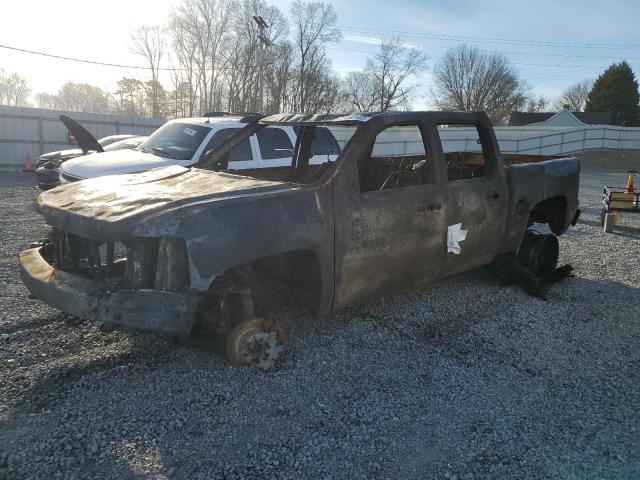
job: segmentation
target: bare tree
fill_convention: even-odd
[[[593,86],[593,79],[585,79],[574,84],[567,88],[555,102],[555,107],[559,110],[565,108],[565,107],[572,111],[580,112],[584,110],[588,96]]]
[[[31,90],[28,86],[26,79],[17,73],[11,73],[7,75],[1,68],[0,70],[0,105],[24,106],[28,104],[28,100]]]
[[[288,25],[282,12],[276,7],[270,6],[263,0],[243,0],[236,16],[233,21],[233,34],[229,57],[228,68],[229,104],[231,110],[242,111],[262,111],[265,107],[272,108],[276,103],[267,98],[264,102],[265,83],[267,96],[273,88],[274,70],[277,65],[281,70],[283,66],[279,57],[283,55],[291,58],[291,47],[284,40],[288,33]],[[268,26],[262,29],[262,35],[255,19],[260,16]],[[286,75],[279,79],[289,81]],[[268,84],[270,78],[272,83]]]
[[[485,52],[471,45],[464,44],[447,51],[443,57],[436,65],[434,69],[434,87],[432,93],[434,104],[441,110],[485,111],[495,123],[501,122],[513,109],[514,103],[524,94],[525,86],[505,56],[501,54]]]
[[[551,105],[551,100],[543,95],[537,96],[524,93],[517,95],[512,104],[512,111],[525,111],[529,113],[537,113],[546,111]],[[523,82],[522,87],[524,91],[528,90],[529,88],[527,84]]]
[[[159,82],[159,72],[162,58],[164,54],[164,39],[165,35],[163,26],[151,26],[143,25],[132,35],[131,39],[132,43],[131,48],[131,52],[144,58],[147,62],[152,77],[151,82],[152,117],[157,117],[161,116],[159,96],[160,92],[158,88]]]
[[[110,109],[109,99],[107,95],[101,88],[84,83],[66,82],[59,90],[55,98],[54,104],[56,108],[70,111],[94,113],[109,113]]]
[[[56,99],[55,95],[45,92],[40,92],[35,95],[35,99],[37,107],[45,109],[53,109],[56,107],[55,103]]]
[[[312,72],[306,77],[307,87],[310,93],[307,97],[307,111],[321,113],[331,113],[337,110],[341,103],[340,94],[341,79],[332,69],[328,58],[325,63],[320,63],[318,69]]]
[[[203,113],[209,110],[219,110],[222,106],[221,95],[216,95],[221,87],[220,83],[224,68],[224,63],[222,50],[230,22],[237,9],[237,5],[228,0],[195,0],[196,10],[198,14],[197,27],[198,53],[196,62],[200,76],[200,107]]]
[[[340,39],[335,11],[331,5],[321,1],[295,0],[292,6],[294,22],[294,42],[288,41],[289,25],[281,11],[264,0],[181,0],[170,12],[167,29],[170,34],[171,91],[164,91],[164,103],[159,100],[163,92],[157,80],[160,61],[164,56],[163,44],[159,41],[155,27],[141,27],[133,37],[132,51],[145,58],[152,71],[152,80],[145,85],[152,87],[153,113],[163,112],[169,115],[187,115],[214,110],[247,111],[263,110],[273,112],[288,110],[308,110],[329,111],[335,108],[341,97],[339,77],[334,73],[326,52],[327,44]],[[258,27],[255,17],[260,17],[267,23]]]
[[[268,94],[266,106],[266,111],[276,113],[281,112],[287,109],[290,103],[290,91],[289,87],[293,77],[293,47],[290,42],[285,40],[272,46],[269,53],[272,53],[271,62],[266,74],[266,86]]]
[[[330,65],[326,57],[326,44],[339,41],[341,34],[337,24],[337,16],[331,4],[318,1],[295,0],[290,8],[294,26],[294,42],[297,59],[297,81],[294,87],[295,91],[295,109],[299,111],[307,111],[312,103],[318,103],[316,99],[311,101],[310,97],[318,92],[318,81],[327,80],[326,69]]]
[[[343,83],[343,91],[347,102],[359,111],[386,110],[401,108],[408,108],[416,86],[407,84],[407,80],[417,75],[426,69],[427,56],[425,52],[402,44],[398,39],[382,42],[379,51],[374,58],[367,61],[364,71],[349,73]]]
[[[170,11],[168,28],[171,34],[174,57],[177,64],[172,76],[174,91],[178,91],[186,85],[187,89],[183,103],[186,107],[182,115],[193,116],[196,106],[197,98],[198,76],[196,61],[198,50],[198,16],[193,1],[185,0],[179,6]]]
[[[542,95],[536,99],[532,97],[527,105],[527,111],[535,113],[543,112],[547,110],[551,103],[549,98]]]
[[[132,116],[144,116],[147,110],[146,99],[146,93],[144,83],[140,80],[133,78],[124,77],[117,81],[117,89],[114,95],[115,108],[119,112]]]
[[[376,78],[369,70],[356,71],[349,72],[342,81],[342,88],[345,104],[344,109],[353,111],[364,112],[374,111],[378,102],[376,95]]]

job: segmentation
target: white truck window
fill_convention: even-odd
[[[313,155],[338,155],[340,152],[340,147],[336,139],[329,129],[325,127],[317,127],[315,133],[311,149]]]
[[[229,152],[229,162],[238,161],[249,161],[253,160],[251,147],[249,137]],[[225,128],[227,129],[222,129],[215,133],[204,152],[207,152],[217,147],[239,130],[239,128]]]
[[[267,127],[257,132],[257,136],[262,160],[278,159],[281,158],[291,157],[293,152],[293,146],[287,134],[282,129],[276,128],[271,128]]]

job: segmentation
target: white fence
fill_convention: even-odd
[[[45,152],[73,148],[68,142],[67,130],[58,118],[60,114],[66,114],[77,120],[84,126],[97,138],[115,134],[125,134],[148,135],[165,122],[161,119],[119,116],[113,115],[93,114],[21,107],[0,106],[0,167],[21,168],[28,154],[34,162],[38,156]]]
[[[602,149],[640,149],[640,128],[630,128],[610,126],[590,126],[581,128],[564,129],[560,131],[552,131],[534,136],[520,138],[509,135],[508,129],[502,128],[496,131],[497,136],[501,150],[505,152],[540,155],[555,155],[573,153],[587,150]]]
[[[640,149],[640,128],[631,128],[611,126],[589,126],[581,128],[544,127],[496,127],[495,132],[501,151],[507,153],[515,153],[535,155],[557,155],[574,153],[587,150],[602,149]],[[402,127],[386,132],[384,138],[377,139],[376,150],[392,152],[403,154],[417,153],[423,149],[420,138],[416,134],[416,130],[411,127]],[[439,129],[444,151],[481,151],[477,142],[478,136],[475,128],[454,128],[447,127]],[[332,129],[342,147],[353,133],[353,128]]]

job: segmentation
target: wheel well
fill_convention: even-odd
[[[312,312],[317,312],[319,308],[322,284],[321,277],[320,262],[315,252],[308,250],[297,250],[273,255],[256,259],[244,264],[236,266],[230,269],[220,278],[223,282],[233,278],[244,287],[250,288],[258,304],[268,301],[276,304],[291,303],[308,308]],[[212,286],[215,288],[216,280]]]
[[[566,197],[560,196],[553,197],[540,202],[534,206],[530,214],[529,221],[529,225],[536,223],[544,223],[548,224],[552,232],[557,235],[561,234],[566,221],[567,209],[567,202]]]

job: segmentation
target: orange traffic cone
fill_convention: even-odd
[[[32,159],[30,153],[27,153],[26,157],[25,158],[23,171],[27,171],[30,172],[34,171],[34,169]]]
[[[627,193],[633,193],[635,192],[634,188],[634,184],[633,180],[634,172],[629,171],[628,173],[627,171],[628,176],[627,185],[625,191]]]

